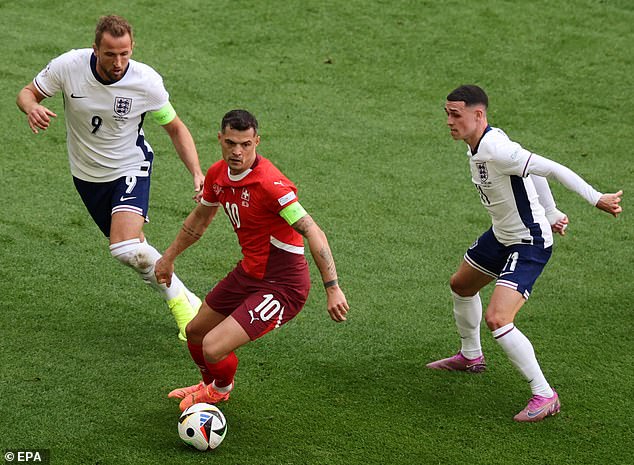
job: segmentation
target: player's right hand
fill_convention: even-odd
[[[569,222],[568,217],[564,215],[564,216],[551,225],[551,228],[553,232],[559,234],[563,237],[566,233],[566,231],[565,231],[567,227]]]
[[[57,115],[53,112],[41,104],[37,104],[32,110],[28,112],[27,117],[29,125],[31,129],[35,134],[39,133],[38,129],[46,130],[50,124],[51,117],[57,117]]]
[[[553,208],[545,212],[546,217],[548,221],[551,226],[551,230],[555,233],[565,236],[565,231],[569,222],[567,215],[556,208]]]
[[[205,176],[201,171],[194,176],[194,189],[195,193],[194,194],[193,199],[196,203],[200,203],[202,198],[204,185]]]
[[[155,268],[154,272],[158,283],[160,284],[164,284],[168,287],[172,286],[171,285],[172,276],[174,271],[174,263],[161,257],[155,264]]]

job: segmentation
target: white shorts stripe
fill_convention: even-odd
[[[140,208],[134,206],[124,205],[117,205],[119,206],[115,206],[112,210],[112,214],[119,212],[128,212],[135,213],[139,215],[143,216],[143,210]]]
[[[515,290],[517,290],[518,284],[507,280],[501,280],[499,278],[496,282],[496,286],[502,286]],[[522,294],[525,300],[528,300],[530,293],[529,291],[525,290]]]
[[[471,259],[468,255],[464,254],[464,260],[471,266],[475,269],[491,277],[496,278],[498,277],[498,275],[484,268]]]
[[[496,282],[496,286],[502,286],[510,288],[514,290],[517,290],[518,284],[510,281],[498,279]]]

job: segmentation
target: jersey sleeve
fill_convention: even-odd
[[[44,69],[40,71],[34,79],[33,83],[39,92],[46,97],[52,97],[63,88],[64,77],[66,65],[70,57],[70,51],[51,60]]]
[[[556,180],[562,184],[568,189],[578,194],[591,204],[596,205],[602,194],[596,190],[578,175],[568,168],[560,164],[533,153],[527,165],[527,172],[533,174]]]
[[[539,202],[544,208],[546,217],[551,226],[567,216],[557,208],[555,200],[553,196],[546,178],[535,174],[531,174],[530,178],[533,182],[536,191],[538,195]]]
[[[144,70],[146,86],[146,93],[148,104],[150,111],[159,111],[169,104],[169,94],[165,88],[162,77],[152,68],[146,65]]]
[[[556,210],[556,203],[549,186],[547,178],[533,174],[530,177],[532,180],[539,198],[539,202],[544,208],[547,214],[552,211]]]
[[[504,175],[526,177],[529,175],[527,168],[530,159],[533,154],[529,151],[525,149],[519,144],[508,139],[506,139],[495,144],[491,151],[492,155],[492,160]]]
[[[215,187],[217,187],[216,176],[216,165],[212,165],[208,170],[205,177],[203,188],[203,194],[201,200],[201,204],[208,206],[219,206],[220,204]]]
[[[297,190],[295,186],[287,180],[285,179],[273,182],[269,192],[269,193],[275,201],[271,205],[272,210],[279,215],[280,211],[298,201]]]
[[[267,207],[276,214],[278,214],[285,208],[298,201],[296,186],[280,172],[275,168],[269,171],[262,181],[261,184],[266,194],[267,200]]]

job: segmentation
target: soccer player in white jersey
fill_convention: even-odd
[[[77,190],[94,221],[109,240],[111,255],[122,263],[134,269],[142,279],[160,292],[175,318],[179,329],[179,338],[185,340],[185,326],[195,315],[202,302],[177,279],[169,288],[157,282],[154,273],[154,265],[161,255],[144,237],[143,226],[147,218],[153,150],[144,137],[142,126],[146,115],[165,129],[182,161],[193,177],[195,200],[199,200],[204,179],[195,145],[192,136],[171,105],[161,77],[154,69],[131,59],[134,44],[132,27],[124,18],[112,15],[101,17],[96,27],[95,40],[92,48],[72,50],[54,59],[18,94],[17,105],[27,116],[29,126],[34,133],[47,129],[56,114],[39,102],[59,92],[63,93],[66,118],[67,144],[71,173]]]
[[[570,169],[527,150],[509,139],[502,130],[489,126],[487,119],[488,97],[482,89],[473,85],[463,85],[448,94],[445,109],[452,138],[467,142],[472,179],[482,203],[492,217],[492,227],[479,238],[466,252],[463,261],[450,281],[454,304],[454,315],[462,345],[461,350],[454,356],[429,363],[427,368],[478,373],[487,369],[480,342],[480,325],[483,309],[478,291],[495,279],[496,285],[485,314],[486,324],[513,364],[530,384],[532,395],[527,406],[513,418],[518,422],[536,422],[560,411],[559,396],[546,380],[537,361],[531,342],[514,324],[514,318],[529,296],[532,286],[551,256],[553,239],[552,230],[564,236],[568,218],[556,206],[545,178],[556,180],[594,206],[616,217],[622,210],[620,204],[622,192],[603,194],[598,192]]]

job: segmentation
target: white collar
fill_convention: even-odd
[[[227,171],[229,179],[234,182],[237,182],[243,180],[252,170],[252,168],[250,168],[241,173],[237,175],[232,175],[229,167],[227,167]]]

